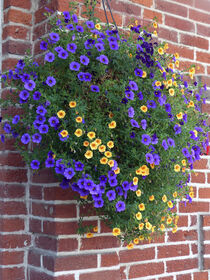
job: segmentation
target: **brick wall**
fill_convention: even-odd
[[[186,207],[181,202],[178,206],[179,216],[178,230],[176,234],[169,233],[152,243],[143,242],[132,250],[124,248],[105,225],[96,218],[93,213],[88,214],[87,209],[79,208],[71,191],[59,189],[55,178],[49,171],[43,170],[40,175],[32,176],[13,147],[13,143],[11,139],[4,144],[0,143],[0,279],[5,280],[100,280],[121,280],[125,279],[164,280],[205,280],[210,279],[210,226],[210,174],[209,170],[210,158],[206,155],[195,165],[196,173],[192,177],[191,184],[194,188],[195,196],[194,202]],[[207,84],[210,90],[210,0],[111,0],[112,11],[118,26],[122,27],[126,26],[132,18],[137,19],[140,23],[145,24],[155,16],[159,19],[159,34],[160,38],[168,41],[171,52],[179,52],[181,59],[180,67],[196,63],[197,77]],[[30,48],[33,54],[39,57],[38,48],[39,37],[47,33],[49,28],[43,14],[45,5],[63,11],[68,9],[68,0],[4,0],[4,23],[2,33],[2,69],[12,68],[18,60],[24,56],[26,48]],[[76,230],[77,222],[81,214],[85,216],[86,223],[90,223],[98,226],[98,232],[90,239],[77,237]],[[105,21],[101,3],[96,8],[96,15]],[[204,111],[210,113],[210,99],[203,107]],[[83,10],[82,0],[78,1],[80,3],[78,11],[80,17]],[[3,90],[2,97],[8,92]]]

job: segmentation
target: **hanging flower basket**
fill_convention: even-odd
[[[99,216],[113,229],[113,234],[129,244],[127,248],[132,248],[133,244],[145,239],[151,239],[154,233],[162,233],[168,228],[175,232],[177,223],[176,208],[177,201],[191,202],[194,193],[188,185],[194,162],[200,159],[200,154],[207,144],[207,129],[206,117],[201,111],[201,104],[205,101],[203,93],[205,87],[194,81],[195,67],[191,67],[184,73],[178,70],[179,64],[179,54],[171,55],[167,53],[168,44],[156,42],[155,36],[138,25],[130,27],[129,35],[123,37],[117,30],[113,30],[94,21],[78,22],[77,15],[66,11],[58,18],[51,20],[52,29],[49,35],[40,42],[40,50],[45,51],[43,64],[39,65],[30,57],[20,60],[13,71],[11,70],[1,76],[2,82],[11,86],[11,99],[1,100],[2,109],[12,106],[21,107],[24,113],[12,117],[7,115],[2,125],[4,132],[1,136],[2,142],[6,141],[5,137],[12,135],[25,161],[35,173],[44,168],[52,168],[59,179],[61,188],[79,193],[79,204],[92,203]],[[152,27],[155,31],[158,24],[154,23]]]

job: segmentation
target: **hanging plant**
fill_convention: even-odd
[[[3,110],[9,106],[22,108],[23,114],[12,116],[6,116],[2,126],[5,133],[0,136],[3,143],[8,135],[12,135],[16,141],[16,145],[26,162],[34,172],[44,168],[52,168],[59,179],[61,188],[79,193],[80,204],[92,203],[99,216],[113,229],[113,234],[129,244],[127,248],[132,248],[133,244],[145,239],[151,239],[154,233],[163,233],[167,227],[176,232],[177,217],[175,208],[177,201],[191,202],[194,193],[188,185],[194,162],[200,159],[201,151],[207,146],[207,129],[206,117],[201,111],[201,104],[205,101],[203,93],[205,86],[192,81],[196,70],[193,66],[184,73],[178,70],[179,62],[178,54],[171,55],[167,53],[168,44],[156,42],[154,35],[144,29],[139,25],[130,27],[130,34],[125,38],[116,31],[106,26],[102,26],[94,20],[79,22],[76,14],[66,11],[58,18],[51,19],[52,31],[40,42],[40,49],[45,52],[43,64],[39,65],[30,57],[19,61],[14,70],[10,70],[1,76],[2,82],[10,86],[11,93],[6,100],[1,100]],[[153,23],[156,31],[157,24]]]

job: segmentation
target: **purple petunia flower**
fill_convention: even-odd
[[[35,100],[39,100],[41,96],[41,93],[39,91],[35,91],[33,95],[33,99]]]
[[[130,120],[132,126],[137,128],[141,128],[140,127],[137,121],[133,119]]]
[[[153,162],[155,165],[159,165],[160,163],[160,158],[158,154],[153,154]]]
[[[128,116],[131,118],[133,118],[135,113],[133,106],[132,108],[131,106],[128,110]]]
[[[39,169],[40,163],[38,160],[32,160],[31,164],[31,168],[34,169]]]
[[[147,122],[144,118],[142,121],[141,119],[141,125],[143,130],[146,130],[147,126]]]
[[[34,133],[36,134],[32,135],[32,141],[35,143],[40,143],[42,139],[42,136],[38,133]]]
[[[54,43],[58,42],[60,38],[59,35],[59,34],[53,32],[49,34],[49,36],[52,42]]]
[[[150,108],[155,109],[156,108],[156,104],[154,100],[148,100],[147,103],[147,107]]]
[[[63,188],[61,189],[66,189],[70,187],[69,182],[69,180],[68,180],[64,177],[61,183],[59,185]]]
[[[84,32],[84,28],[83,27],[78,25],[79,26],[76,26],[77,33],[78,32],[80,33]]]
[[[53,62],[55,58],[55,56],[52,52],[48,52],[45,56],[45,61],[49,62]]]
[[[84,167],[84,164],[80,162],[76,162],[75,165],[75,170],[78,171],[83,171]]]
[[[103,51],[104,49],[104,48],[103,44],[99,43],[96,43],[95,46],[99,52]]]
[[[98,86],[96,85],[91,85],[91,91],[95,92],[99,92],[100,90]]]
[[[84,72],[80,72],[77,76],[80,81],[84,81],[84,75],[85,73]]]
[[[152,154],[150,153],[148,153],[144,156],[146,157],[146,161],[151,164],[154,162],[154,159]]]
[[[30,138],[31,139],[29,134],[28,133],[24,133],[26,134],[23,134],[21,138],[21,142],[24,144],[28,144],[30,142]]]
[[[116,210],[117,212],[121,212],[125,210],[125,203],[122,201],[118,201],[116,204]]]
[[[117,186],[118,182],[116,178],[117,177],[112,177],[111,179],[110,177],[108,181],[110,186],[112,187]]]
[[[40,124],[44,124],[46,120],[46,118],[45,117],[41,115],[37,115],[36,120],[37,123]]]
[[[47,110],[43,107],[45,106],[41,105],[37,107],[36,112],[38,114],[42,116],[44,116],[47,112]]]
[[[16,115],[13,117],[12,124],[17,124],[19,122],[20,118],[20,116],[18,115]]]
[[[99,199],[99,200],[94,201],[94,206],[95,208],[99,208],[103,207],[104,203],[104,200],[103,199]]]
[[[73,178],[74,174],[75,176],[75,172],[73,168],[67,168],[66,170],[65,168],[64,175],[66,179],[70,179]]]
[[[135,81],[131,81],[130,80],[129,85],[131,89],[136,91],[137,89],[138,91],[138,86]]]
[[[83,73],[84,77],[84,81],[86,82],[90,82],[92,78],[92,75],[91,74],[87,72],[88,73]]]
[[[48,121],[51,127],[57,127],[58,123],[59,125],[59,119],[55,116],[51,116],[53,117],[50,117]]]
[[[34,89],[36,85],[34,81],[32,80],[27,81],[24,85],[25,89],[30,91],[34,91],[32,90]]]
[[[66,25],[66,28],[69,30],[73,31],[74,29],[74,28],[73,24],[70,24]]]
[[[183,148],[182,151],[183,155],[188,158],[190,155],[190,154],[187,148]]]
[[[72,53],[76,53],[75,52],[77,48],[77,45],[73,43],[69,43],[71,44],[67,44],[67,50]]]
[[[134,72],[136,76],[141,77],[142,77],[143,73],[142,69],[136,68]]]
[[[109,179],[112,178],[116,178],[117,176],[114,171],[110,170],[109,172],[108,170],[108,175]]]
[[[26,90],[22,90],[19,95],[19,97],[23,100],[27,100],[28,99],[30,95],[28,91]]]
[[[118,50],[119,48],[119,46],[117,42],[109,42],[110,49],[113,50]]]
[[[168,145],[165,139],[162,141],[162,145],[165,151],[166,150],[168,149]]]
[[[145,134],[144,135],[143,133],[141,142],[145,145],[149,145],[151,143],[151,139],[149,135]]]
[[[102,175],[99,177],[100,183],[101,184],[106,185],[107,179],[108,178],[104,175]]]
[[[123,180],[122,185],[124,191],[128,191],[130,188],[130,183],[128,181],[124,181]]]
[[[106,197],[107,196],[109,201],[111,201],[115,200],[116,196],[116,194],[114,190],[110,190],[106,193]]]
[[[6,133],[10,133],[11,131],[11,127],[9,123],[5,123],[3,129]]]
[[[72,19],[74,23],[78,23],[78,19],[76,14],[73,14],[72,17]]]
[[[175,147],[175,142],[172,138],[168,138],[167,141],[168,145],[172,147]]]
[[[0,136],[0,138],[2,143],[6,142],[5,141],[5,137],[2,133]]]
[[[55,47],[54,50],[58,53],[64,50],[63,47],[59,46]]]
[[[83,55],[81,55],[80,58],[80,62],[84,65],[88,65],[89,63],[89,58],[87,56]]]
[[[85,180],[84,187],[86,190],[90,190],[94,185],[93,181],[89,179],[87,180]]]
[[[135,133],[133,132],[130,133],[130,137],[131,139],[135,138]]]
[[[41,41],[40,45],[40,49],[43,50],[47,50],[48,43],[44,41]]]
[[[98,60],[102,63],[107,65],[109,62],[108,57],[104,55],[99,55],[101,56],[97,57],[97,61]]]
[[[66,20],[70,20],[71,18],[70,13],[68,11],[64,11],[63,14],[63,15]]]
[[[180,125],[176,124],[174,127],[175,135],[180,134],[182,130],[181,129]]]
[[[68,52],[66,50],[62,50],[58,53],[58,57],[62,59],[66,59],[68,56]]]
[[[171,111],[171,105],[167,103],[166,105],[165,103],[165,111],[168,113],[172,112]]]
[[[70,70],[77,71],[79,71],[80,65],[78,62],[72,61],[74,62],[71,62],[69,66]]]
[[[125,93],[126,98],[132,100],[134,100],[134,92],[129,90],[126,90]]]
[[[48,125],[44,124],[43,124],[38,127],[40,128],[38,128],[40,133],[42,134],[46,134],[47,133],[49,129]]]
[[[92,21],[86,21],[86,23],[87,27],[91,29],[95,27],[94,22]]]
[[[138,92],[140,93],[137,93],[137,95],[139,99],[139,100],[143,100],[143,96],[142,92]]]
[[[48,168],[54,167],[55,160],[53,158],[50,158],[46,159],[45,163],[45,167]]]
[[[50,76],[48,78],[47,76],[46,84],[51,87],[55,85],[56,83],[56,79],[54,77]]]

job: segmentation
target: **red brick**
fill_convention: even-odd
[[[85,205],[81,205],[79,209],[80,209],[80,216],[89,216],[87,217],[92,216],[97,216],[97,214],[92,204],[87,204]]]
[[[171,242],[176,242],[190,240],[190,241],[193,240],[197,240],[197,231],[193,230],[186,231],[180,230],[179,230],[175,233],[169,232],[168,235],[168,241]]]
[[[162,22],[162,13],[156,11],[152,11],[148,9],[144,9],[143,16],[144,20],[145,18],[147,19],[154,20],[152,19],[157,18],[157,21],[160,25]]]
[[[129,279],[130,279],[147,276],[156,275],[164,273],[164,263],[162,262],[158,262],[156,263],[148,263],[136,265],[132,265],[130,268],[129,273]]]
[[[198,262],[197,258],[192,259],[188,258],[190,259],[175,260],[169,261],[166,262],[167,272],[171,272],[182,271],[189,270],[193,269],[198,268]]]
[[[175,14],[183,17],[187,17],[187,11],[188,9],[182,5],[177,4],[162,0],[155,0],[155,9],[157,9],[171,14]]]
[[[197,216],[195,215],[190,215],[190,227],[191,227],[197,224]]]
[[[25,165],[25,164],[20,154],[16,153],[8,153],[6,154],[1,154],[0,159],[0,165],[4,165],[16,167],[24,167]]]
[[[194,50],[183,46],[180,46],[169,44],[169,49],[166,51],[172,54],[177,53],[179,53],[180,57],[191,59],[193,60],[194,58]]]
[[[207,271],[205,272],[194,272],[193,276],[194,274],[194,280],[208,280],[209,279],[208,276],[208,272]]]
[[[210,114],[210,104],[206,103],[207,104],[202,104],[202,112]],[[209,180],[208,182],[210,182]],[[208,177],[209,177],[209,176],[208,175]]]
[[[9,199],[16,198],[16,199],[19,198],[23,198],[25,195],[25,187],[21,185],[11,184],[4,184],[4,185],[2,184],[0,188],[0,197],[3,198],[11,198]]]
[[[57,242],[56,238],[55,238],[48,236],[43,236],[39,235],[41,236],[36,236],[34,241],[36,246],[36,247],[47,250],[56,251],[57,251]]]
[[[210,240],[210,230],[204,230],[203,232],[204,236],[204,240]]]
[[[51,276],[45,273],[30,269],[28,269],[28,279],[33,280],[54,280],[54,278],[55,280],[54,276]],[[69,278],[69,280],[74,280],[74,277],[73,279]],[[58,279],[56,277],[56,280]],[[25,278],[21,279],[22,280]]]
[[[78,240],[74,238],[60,238],[59,240],[58,238],[57,245],[57,251],[62,252],[60,251],[64,252],[66,251],[68,252],[78,250]]]
[[[4,71],[14,68],[18,61],[18,59],[12,58],[6,58],[8,59],[3,59],[2,62],[2,70]],[[13,142],[14,142],[13,138],[12,140],[9,140]],[[9,141],[8,139],[7,142]],[[4,145],[3,143],[2,145]]]
[[[26,214],[26,208],[25,203],[21,202],[11,201],[5,201],[0,203],[0,213],[3,215],[13,215]]]
[[[42,198],[42,192],[43,188],[42,186],[32,185],[30,187],[30,198],[34,199],[38,199],[41,200]]]
[[[72,190],[71,188],[67,189],[63,189],[60,187],[45,187],[44,190],[44,200],[48,201],[49,200],[73,200],[78,198],[78,193],[73,191]]]
[[[112,236],[100,236],[98,237],[86,238],[82,238],[81,242],[81,246],[80,250],[96,250],[110,248],[115,248],[120,246],[120,242],[116,237]]]
[[[42,232],[41,227],[41,220],[35,219],[30,219],[29,222],[29,231],[33,233],[40,233]]]
[[[141,246],[140,248],[131,250],[120,251],[119,255],[120,257],[120,262],[123,263],[138,261],[150,260],[155,258],[155,248],[147,248],[141,249]]]
[[[4,23],[12,22],[19,23],[30,26],[32,22],[32,14],[27,13],[22,11],[11,8],[10,8],[6,14],[5,12],[4,19]]]
[[[4,41],[7,37],[10,37],[16,39],[29,40],[30,32],[31,31],[27,28],[22,26],[14,26],[8,25],[3,28],[3,32],[2,37]]]
[[[133,2],[137,4],[142,5],[147,7],[151,7],[153,4],[153,0],[130,0]]]
[[[0,270],[0,279],[9,279],[7,280],[11,279],[20,280],[26,279],[25,278],[24,268],[22,267],[14,267],[10,268],[4,268]]]
[[[23,234],[9,234],[1,236],[0,239],[0,247],[3,248],[10,248],[8,249],[17,248],[23,248],[29,246],[30,246],[31,238],[29,235]]]
[[[75,280],[75,279],[74,275],[66,274],[68,275],[62,275],[55,278],[53,279],[58,280]]]
[[[114,266],[119,264],[119,257],[117,253],[105,253],[107,254],[102,254],[101,257],[101,264],[102,268],[104,266]]]
[[[27,171],[23,169],[17,169],[13,170],[9,169],[7,170],[3,169],[1,170],[0,171],[0,180],[6,182],[19,182],[17,183],[27,182]]]
[[[158,35],[159,37],[168,41],[172,41],[178,43],[178,32],[174,31],[175,30],[170,30],[170,33],[169,30],[167,28],[161,27],[158,30]]]
[[[0,231],[3,232],[7,232],[20,231],[24,230],[25,226],[24,221],[24,219],[20,218],[10,218],[12,219],[6,218],[0,218]]]
[[[180,43],[183,44],[195,47],[202,49],[204,49],[208,50],[209,44],[208,40],[198,36],[194,36],[187,34],[180,34]]]
[[[197,25],[197,34],[208,37],[210,37],[210,31],[209,27],[204,25],[198,24]]]
[[[28,264],[34,266],[40,267],[41,265],[41,254],[38,252],[32,249],[30,249],[28,253]]]
[[[175,279],[180,280],[191,280],[192,278],[191,279],[191,274],[183,274],[181,275],[177,275],[177,278]]]
[[[31,3],[30,1],[16,0],[7,0],[5,1],[4,2],[4,9],[6,9],[6,8],[14,6],[20,8],[26,9],[30,9],[31,7]]]
[[[46,234],[54,235],[65,234],[75,234],[77,233],[78,223],[76,222],[64,222],[48,221],[44,221],[43,226],[43,232]]]
[[[193,164],[194,169],[208,169],[207,164],[208,163],[207,159],[201,159],[197,161]]]
[[[24,260],[24,251],[11,252],[7,251],[1,251],[0,254],[0,265],[13,265],[22,264]]]
[[[210,258],[204,256],[204,270],[207,270],[208,269],[209,271],[210,267]]]
[[[174,279],[173,276],[168,276],[170,277],[163,277],[157,279],[159,280],[173,280]],[[155,278],[154,280],[156,280]]]
[[[194,183],[205,183],[205,173],[197,172],[193,173],[191,175],[191,182]]]
[[[65,218],[71,218],[76,217],[76,205],[74,204],[59,204],[53,205],[55,204],[36,203],[32,203],[32,214],[36,216],[48,217]]]
[[[208,215],[204,215],[203,218],[203,226],[205,227],[206,226],[210,226],[210,216]]]
[[[182,245],[176,244],[178,245],[159,246],[158,249],[158,259],[161,258],[167,258],[171,257],[184,256],[189,255],[189,245],[185,245],[181,244]]]
[[[61,257],[45,256],[43,258],[43,266],[49,270],[52,271],[60,271],[77,270],[91,268],[96,268],[97,266],[97,255],[95,254],[86,254],[84,255],[62,256]]]
[[[176,2],[187,5],[192,6],[192,0],[174,0],[174,2]]]
[[[110,1],[110,5],[111,9],[118,12],[123,13],[131,14],[135,16],[140,16],[141,14],[141,7],[140,7],[137,5],[129,3],[127,3],[123,1]]]
[[[195,27],[194,23],[193,23],[190,21],[167,15],[165,15],[165,24],[166,26],[170,26],[180,30],[186,31],[193,32],[195,31]]]
[[[81,274],[79,278],[79,280],[88,280],[86,279],[91,280],[107,280],[109,279],[120,280],[122,279],[121,276],[120,270],[110,270],[106,271],[102,271],[98,272],[90,273]]]
[[[197,254],[198,252],[198,248],[197,244],[191,244],[191,249],[193,254]]]
[[[178,222],[177,226],[179,227],[177,228],[183,227],[187,227],[188,225],[188,216],[182,215],[184,216],[179,216]]]
[[[209,203],[207,202],[203,202],[197,201],[199,202],[194,201],[191,203],[187,203],[186,207],[183,202],[180,202],[180,204],[179,209],[180,213],[184,213],[197,212],[209,212]]]
[[[200,188],[199,191],[199,198],[205,198],[203,199],[207,198],[210,198],[210,189],[208,188]]]
[[[210,20],[209,13],[204,13],[200,11],[190,9],[189,12],[189,18],[194,20],[197,21],[202,22],[206,24],[210,24]]]
[[[120,13],[115,13],[113,10],[112,12],[113,16],[115,20],[116,24],[118,27],[122,26],[123,22],[122,18],[122,14]],[[104,11],[102,9],[96,8],[95,11],[95,16],[99,18],[102,22],[106,22],[106,19]],[[113,23],[113,21],[110,13],[107,9],[107,16],[109,23]]]
[[[197,61],[199,61],[210,64],[210,55],[207,51],[207,53],[203,52],[200,52],[196,51],[196,57]]]
[[[52,170],[50,169],[41,169],[43,170],[39,170],[38,173],[34,174],[32,174],[31,179],[32,182],[35,183],[54,183],[59,182],[58,178],[56,178]]]
[[[25,55],[27,50],[31,50],[31,44],[27,42],[21,42],[10,40],[9,40],[2,44],[2,54],[4,55],[8,54]]]

